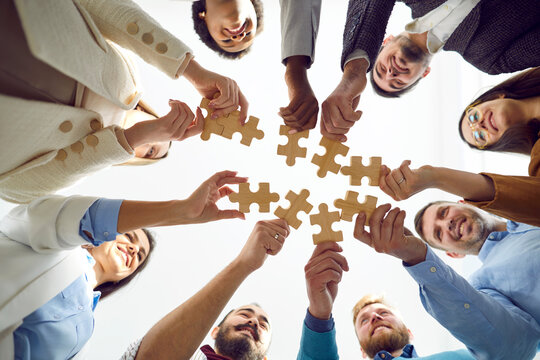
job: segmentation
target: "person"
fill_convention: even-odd
[[[404,235],[405,212],[397,208],[391,209],[390,204],[381,205],[372,214],[369,220],[370,231],[365,231],[366,217],[364,213],[359,214],[355,222],[354,237],[381,253],[391,255],[402,260],[405,268],[419,285],[420,295],[424,309],[455,337],[467,346],[468,350],[478,359],[533,359],[540,341],[540,314],[537,305],[540,295],[540,289],[534,276],[540,269],[540,265],[537,260],[540,253],[540,228],[509,221],[505,222],[469,205],[445,202],[438,202],[425,206],[415,217],[415,226],[420,236],[430,245],[444,250],[453,257],[462,257],[466,255],[477,255],[484,264],[467,281],[441,260],[422,239]]]
[[[342,249],[336,242],[325,242],[316,246],[312,256],[305,267],[306,284],[309,301],[309,306],[304,322],[300,348],[297,360],[328,360],[339,359],[336,341],[336,334],[332,310],[343,272],[349,269],[346,258],[341,254]],[[382,296],[368,294],[361,298],[353,308],[353,321],[356,335],[360,343],[362,357],[379,360],[413,358],[418,358],[415,348],[411,343],[413,337],[411,332],[406,326],[397,311],[386,302]],[[421,358],[422,359],[441,359],[464,360],[473,358],[467,350],[445,352]]]
[[[125,360],[150,358],[157,359],[191,359],[239,360],[244,359],[263,360],[270,344],[272,329],[268,316],[261,307],[255,304],[249,304],[232,310],[211,332],[211,336],[216,340],[214,348],[206,345],[197,350],[214,323],[236,290],[249,275],[261,267],[268,256],[279,253],[290,231],[285,219],[257,221],[251,234],[237,257],[197,293],[157,322],[146,334],[143,338],[131,344],[122,357]]]
[[[540,150],[540,68],[537,67],[518,74],[489,90],[472,102],[462,114],[459,127],[462,138],[473,148],[483,150],[513,152],[530,156],[529,176],[509,176],[490,173],[472,173],[440,167],[426,166],[411,170],[409,160],[404,161],[399,168],[390,171],[388,167],[383,166],[379,184],[381,189],[395,200],[402,200],[428,188],[436,188],[463,197],[466,202],[504,218],[540,227]]]
[[[261,0],[197,0],[192,2],[192,16],[194,25],[194,29],[203,43],[209,48],[224,58],[233,59],[239,59],[248,53],[257,35],[262,32],[264,27],[263,4]]]
[[[203,125],[201,112],[197,111],[197,119],[185,103],[171,102],[171,114],[156,121],[133,126],[125,131],[121,128],[126,111],[141,105],[141,91],[134,66],[119,46],[129,49],[174,79],[184,76],[200,94],[212,100],[210,104],[216,116],[224,115],[240,107],[240,122],[246,121],[248,103],[234,80],[206,70],[195,61],[192,50],[164,29],[132,1],[46,1],[28,4],[24,0],[2,1],[0,15],[0,26],[6,35],[0,41],[6,51],[0,60],[0,101],[2,132],[0,151],[11,156],[5,158],[0,165],[0,194],[4,200],[20,203],[26,203],[38,197],[47,195],[71,184],[82,177],[112,164],[124,163],[133,158],[141,147],[149,148],[148,143],[162,142],[160,149],[149,156],[147,151],[141,152],[150,158],[163,157],[171,140],[182,140],[199,132]],[[141,108],[151,113],[145,105]],[[212,98],[218,92],[220,97]]]
[[[406,31],[395,37],[389,36],[383,41],[386,25],[396,1],[350,0],[344,32],[341,62],[343,73],[340,83],[322,105],[321,129],[326,136],[339,141],[346,141],[345,135],[362,113],[355,110],[367,83],[367,73],[371,71],[372,87],[377,94],[388,97],[397,97],[414,87],[420,79],[428,75],[430,71],[429,63],[432,55],[441,49],[458,52],[468,62],[483,72],[494,74],[514,72],[540,64],[540,46],[536,40],[540,35],[539,17],[540,11],[535,1],[529,0],[520,2],[518,7],[504,0],[439,0],[430,2],[402,1],[411,9],[414,20],[405,27]],[[489,17],[490,21],[481,21]]]
[[[282,63],[286,66],[285,81],[288,88],[289,104],[279,109],[279,114],[283,119],[285,124],[291,128],[290,133],[311,129],[316,126],[319,109],[319,104],[309,82],[307,71],[313,63],[315,58],[315,45],[319,26],[321,6],[321,0],[280,0],[281,44],[281,55]]]
[[[157,202],[102,199],[78,196],[65,197],[53,196],[38,199],[29,204],[16,207],[0,222],[0,262],[2,270],[0,277],[0,354],[2,359],[57,358],[71,358],[81,350],[92,334],[94,326],[93,313],[101,294],[104,298],[128,283],[145,265],[153,247],[152,236],[146,227],[199,223],[231,218],[243,218],[243,214],[235,210],[220,210],[215,202],[233,191],[226,185],[245,182],[246,178],[237,177],[234,172],[225,171],[214,175],[204,182],[188,199]]]

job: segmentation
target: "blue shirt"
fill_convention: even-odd
[[[93,312],[98,302],[100,293],[89,288],[88,274],[82,274],[66,288],[48,302],[23,319],[23,323],[14,331],[15,360],[40,359],[46,360],[55,359],[67,359],[76,355],[92,335],[94,327],[94,319]],[[99,199],[91,205],[81,220],[80,227],[80,235],[88,241],[97,246],[105,241],[114,240],[118,234],[117,229],[118,214],[122,200]],[[95,262],[92,257],[88,255],[89,267],[93,266]],[[84,231],[91,235],[90,238]]]
[[[413,278],[418,282],[420,289],[420,296],[425,309],[440,323],[469,348],[476,357],[482,359],[533,359],[540,341],[540,268],[540,228],[508,221],[507,231],[491,233],[480,250],[479,257],[484,265],[471,276],[470,283],[450,268],[428,248],[425,261],[414,266],[404,265]]]
[[[297,360],[338,360],[339,358],[336,342],[336,336],[333,317],[328,320],[323,320],[313,317],[308,311],[305,318],[304,323],[300,348],[299,352],[297,356]],[[381,351],[376,354],[374,360],[408,359],[413,358],[417,358],[423,360],[474,360],[471,354],[466,350],[449,351],[424,357],[418,357],[413,345],[409,344],[404,347],[401,355],[396,358],[386,351]]]

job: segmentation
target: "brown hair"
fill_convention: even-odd
[[[101,300],[124,287],[130,282],[145,268],[148,263],[151,253],[154,248],[156,243],[154,234],[149,230],[144,228],[140,230],[142,230],[148,238],[149,244],[149,248],[147,256],[143,263],[139,265],[137,269],[131,274],[125,278],[117,282],[107,282],[100,285],[93,290],[101,292]]]
[[[379,95],[380,96],[387,98],[398,98],[402,95],[412,90],[419,82],[422,78],[423,77],[420,77],[414,82],[409,86],[397,91],[391,92],[384,90],[381,88],[379,86],[375,81],[374,76],[375,68],[373,67],[370,73],[370,82],[375,93]]]
[[[434,201],[429,203],[420,209],[417,213],[414,219],[415,230],[419,236],[424,242],[430,246],[440,250],[446,250],[435,244],[430,244],[432,243],[428,242],[423,231],[423,217],[425,212],[430,206],[437,205],[444,203],[448,202],[447,201],[443,201],[439,200],[440,201]]]
[[[392,308],[386,301],[383,295],[368,294],[364,296],[355,304],[355,305],[352,310],[353,318],[353,324],[355,324],[359,313],[364,307],[377,303],[382,304],[390,308]]]
[[[461,115],[458,123],[460,136],[462,140],[466,142],[462,130],[462,124],[467,108],[502,97],[519,100],[537,96],[540,96],[540,67],[536,67],[525,71],[518,74],[495,86],[481,95],[468,105]],[[505,131],[496,143],[486,147],[480,150],[485,150],[517,153],[529,155],[535,143],[539,140],[540,126],[540,120],[533,118],[526,123],[514,126]],[[467,143],[471,148],[478,149],[475,145]]]
[[[206,0],[197,0],[192,3],[192,17],[195,31],[199,36],[200,40],[209,48],[224,58],[233,59],[239,59],[249,52],[250,47],[237,52],[230,52],[226,51],[220,47],[210,34],[205,20],[200,18],[199,14],[206,11]],[[256,14],[257,22],[257,32],[255,36],[259,35],[264,30],[264,21],[263,4],[261,0],[251,0]]]

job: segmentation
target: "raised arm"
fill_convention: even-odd
[[[137,353],[136,359],[189,359],[203,340],[229,300],[244,280],[253,272],[262,266],[268,255],[275,255],[280,251],[289,232],[288,226],[284,220],[277,219],[269,221],[259,221],[255,226],[248,240],[238,256],[223,270],[197,293],[181,305],[172,311],[152,327],[144,337]]]
[[[404,200],[417,193],[429,188],[436,188],[461,197],[467,202],[485,210],[508,219],[540,227],[540,220],[536,214],[540,214],[540,177],[530,176],[511,176],[486,173],[477,174],[463,171],[440,167],[424,166],[414,170],[410,170],[410,160],[405,160],[398,169],[390,170],[387,166],[382,166],[379,184],[381,189],[395,200]]]

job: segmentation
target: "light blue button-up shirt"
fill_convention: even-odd
[[[77,354],[92,335],[94,327],[94,317],[93,312],[99,300],[100,292],[93,291],[89,286],[88,278],[94,274],[84,273],[65,289],[40,308],[24,318],[22,324],[14,331],[15,360],[32,360],[68,359]],[[88,241],[97,246],[106,241],[114,240],[118,234],[117,229],[118,214],[122,200],[99,199],[92,204],[81,220],[80,227],[80,235]],[[88,255],[89,271],[95,262],[92,256]],[[90,238],[84,231],[91,234]]]
[[[540,340],[540,228],[508,221],[507,231],[491,233],[480,250],[479,257],[484,265],[471,276],[469,283],[441,260],[428,248],[425,261],[414,266],[403,265],[420,286],[420,296],[425,309],[457,338],[464,343],[478,359],[531,359],[535,356]]]

